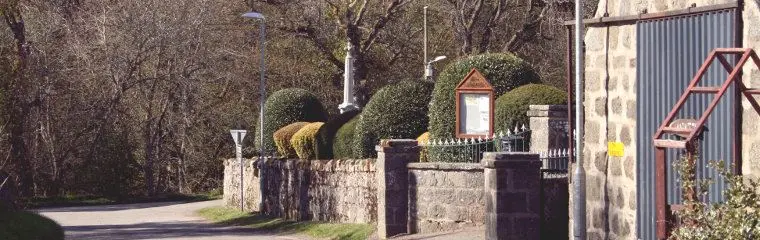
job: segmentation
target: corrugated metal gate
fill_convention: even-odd
[[[655,157],[652,136],[684,91],[706,57],[714,48],[727,47],[735,47],[736,10],[724,10],[714,12],[644,21],[637,22],[637,189],[637,230],[639,239],[656,239],[655,218]],[[702,158],[697,161],[697,178],[712,178],[718,175],[714,170],[706,167],[708,160],[719,160],[732,161],[734,114],[735,94],[726,94],[707,122],[707,131],[699,149]],[[679,160],[679,153],[674,150],[668,150],[667,199],[668,204],[678,204],[681,200],[681,192],[677,186],[678,178],[672,169],[672,162]],[[712,94],[690,98],[679,115],[679,118],[698,118],[709,104]],[[719,86],[727,77],[727,73],[715,63],[709,70],[702,82],[703,86]],[[724,185],[722,181],[716,181],[709,189],[710,201],[720,201]]]

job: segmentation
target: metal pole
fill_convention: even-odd
[[[424,77],[426,80],[430,77],[428,71],[428,65],[429,67],[428,58],[428,49],[427,44],[428,40],[427,33],[427,12],[428,6],[424,6],[423,11],[423,17],[424,27],[423,25],[424,33],[424,39],[423,43],[424,47],[424,58],[423,63],[424,73]]]
[[[240,176],[240,205],[241,211],[244,211],[244,177],[242,153],[242,140],[241,133],[239,132],[237,133],[240,143],[236,143],[236,158],[238,159],[240,166],[239,164]]]
[[[259,122],[260,148],[259,160],[260,194],[261,194],[260,199],[259,211],[263,211],[264,203],[264,192],[265,188],[264,177],[264,173],[263,169],[265,156],[264,139],[264,115],[266,95],[266,84],[265,73],[266,69],[265,60],[266,32],[265,21],[262,17],[260,25],[260,105]]]
[[[573,173],[574,189],[574,204],[573,208],[574,218],[574,236],[576,240],[586,240],[586,202],[585,179],[583,155],[584,116],[583,99],[584,87],[582,78],[583,74],[584,59],[583,44],[584,27],[582,21],[583,17],[582,13],[583,5],[583,0],[576,0],[575,11],[575,23],[576,27],[575,36],[576,69],[575,74],[575,81],[576,89],[575,93],[576,115],[575,113],[576,135],[575,143],[576,149],[576,166]]]

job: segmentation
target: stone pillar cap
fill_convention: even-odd
[[[567,109],[568,109],[566,105],[529,105],[529,109],[526,114],[529,117],[567,117]]]
[[[483,156],[482,163],[484,167],[489,168],[500,168],[508,166],[514,163],[529,163],[534,162],[540,165],[540,158],[539,154],[534,153],[522,152],[486,152]]]
[[[411,139],[382,139],[379,145],[377,145],[375,149],[379,152],[403,152],[410,151],[418,149],[418,144],[417,140]]]

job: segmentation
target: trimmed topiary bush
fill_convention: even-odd
[[[314,122],[306,125],[296,132],[292,137],[290,141],[298,157],[305,160],[311,160],[316,158],[316,140],[319,129],[323,126],[324,122]]]
[[[333,142],[333,153],[335,159],[347,159],[354,158],[353,149],[353,142],[355,135],[355,131],[358,120],[360,115],[357,115],[350,120],[345,124],[339,128],[335,135]]]
[[[316,143],[316,159],[334,159],[333,144],[335,141],[336,135],[339,129],[343,126],[349,121],[358,115],[361,111],[355,110],[342,113],[333,119],[325,123],[319,130],[317,134]]]
[[[386,86],[374,94],[364,109],[357,124],[354,142],[354,156],[361,158],[377,157],[375,147],[381,139],[413,139],[426,131],[428,120],[427,114],[433,86],[429,82],[406,80]]]
[[[508,53],[493,53],[473,56],[448,65],[441,73],[436,82],[431,103],[430,101],[429,128],[431,136],[436,139],[451,138],[455,136],[456,115],[455,114],[456,103],[455,90],[459,82],[474,68],[478,69],[490,83],[494,89],[494,96],[499,96],[519,86],[530,83],[536,83],[540,82],[539,77],[528,63],[517,57]]]
[[[567,104],[567,95],[564,91],[552,86],[540,84],[530,84],[516,88],[500,97],[495,101],[494,112],[494,125],[495,131],[506,131],[515,127],[515,126],[525,124],[526,126],[530,123],[526,113],[529,109],[529,105],[552,105]]]
[[[289,124],[296,122],[323,122],[327,120],[327,114],[322,104],[315,95],[306,90],[295,88],[291,88],[278,91],[272,94],[267,100],[265,104],[265,116],[264,131],[263,135],[271,137],[275,131]],[[264,140],[264,148],[266,152],[273,152],[276,148],[273,139],[268,138]],[[257,150],[260,139],[259,132],[256,131],[255,143]]]
[[[425,132],[416,139],[419,145],[420,144],[427,143],[430,139],[430,134],[429,132]],[[427,162],[429,161],[427,151],[428,150],[424,148],[420,148],[420,162]]]
[[[283,127],[275,132],[274,131],[273,137],[275,144],[277,148],[277,152],[284,158],[294,158],[298,156],[295,150],[290,141],[294,134],[298,132],[302,128],[310,123],[307,122],[296,122]]]

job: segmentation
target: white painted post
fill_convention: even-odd
[[[343,113],[349,111],[358,109],[354,101],[354,70],[353,63],[354,59],[353,54],[353,46],[349,40],[347,40],[346,55],[344,65],[344,90],[343,103],[339,105],[340,112]]]

